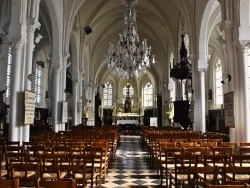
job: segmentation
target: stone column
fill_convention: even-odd
[[[205,73],[206,69],[204,69],[200,68],[199,71],[200,75],[198,76],[200,76],[199,91],[200,97],[199,112],[199,116],[198,127],[197,125],[198,131],[200,131],[205,132],[206,130],[206,123],[205,116],[206,112],[205,111],[206,107],[205,98]]]
[[[60,73],[61,67],[52,67],[53,69],[53,89],[52,96],[53,94],[52,107],[52,129],[56,132],[58,132],[59,128],[59,127],[61,120],[58,118],[62,117],[60,116],[61,108],[60,108],[62,104],[61,103],[59,94],[60,88]]]
[[[196,103],[194,103],[195,107],[193,108],[195,108],[194,112],[193,116],[194,114],[194,121],[192,126],[194,131],[198,129],[197,126],[198,120],[197,120],[198,118],[196,117],[199,117],[197,108],[198,103],[196,99],[198,93],[197,80],[198,80],[197,77],[197,70],[196,72],[197,68],[196,57],[195,55],[189,55],[188,59],[190,62],[192,66],[192,91],[195,91],[192,94],[192,99],[190,99]]]
[[[62,88],[60,99],[61,97],[61,101],[66,101],[66,95],[65,91],[66,87],[66,82],[67,66],[67,60],[69,56],[69,54],[68,53],[64,53],[62,57],[62,64],[61,79],[61,90]],[[65,131],[65,123],[61,123],[60,128],[59,126],[59,130],[64,131]]]
[[[226,52],[227,68],[227,72],[230,76],[231,74],[231,81],[226,83],[228,84],[228,91],[224,91],[224,93],[234,91],[235,88],[234,85],[235,80],[234,75],[234,57],[233,40],[233,30],[234,25],[233,21],[229,20],[225,20],[221,25],[220,27],[225,33],[225,44]],[[236,141],[236,134],[235,129],[230,128],[230,141]]]
[[[33,58],[34,42],[34,33],[37,28],[40,27],[40,23],[35,20],[37,19],[27,19],[28,29],[27,36],[26,51],[26,59],[25,63],[24,84],[24,90],[31,90],[31,82],[28,78],[29,75],[32,74],[32,62]],[[30,133],[30,126],[23,126],[22,131],[22,137],[23,137],[22,141],[28,142],[29,141]]]
[[[23,125],[24,121],[23,114],[24,112],[22,107],[24,106],[23,102],[24,98],[22,89],[20,85],[20,81],[22,74],[21,75],[22,67],[22,50],[23,46],[26,41],[24,38],[18,39],[12,38],[10,39],[13,43],[12,48],[12,56],[11,83],[10,92],[11,90],[10,100],[9,121],[9,135],[8,137],[9,141],[19,141],[21,140],[21,136],[20,125]]]
[[[81,112],[81,111],[80,107],[81,101],[79,105],[77,88],[78,84],[78,80],[73,80],[73,110],[72,114],[73,112],[72,122],[73,126],[77,126],[78,124],[78,113]]]
[[[250,140],[250,132],[249,134],[250,128],[250,122],[249,117],[250,113],[249,106],[249,73],[248,64],[249,64],[248,60],[249,52],[249,48],[250,42],[248,41],[240,41],[239,46],[239,53],[238,51],[239,58],[239,70],[241,71],[239,75],[239,94],[240,98],[238,101],[239,104],[237,109],[240,109],[240,113],[237,114],[241,117],[239,117],[239,122],[238,120],[235,124],[236,140],[240,142],[249,142]]]

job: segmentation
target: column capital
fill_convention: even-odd
[[[62,60],[65,61],[69,58],[67,57],[70,57],[70,54],[66,52],[65,51],[62,55]]]
[[[209,59],[210,61],[211,55],[203,55],[203,57],[201,57],[198,61],[198,69],[199,71],[204,69],[205,71],[207,69],[208,65],[207,61],[208,63]]]
[[[199,71],[201,75],[205,73],[203,72],[205,72],[207,68],[198,68],[198,72]]]
[[[51,67],[53,70],[54,75],[55,74],[59,74],[62,67],[60,66],[53,66]]]
[[[225,30],[223,31],[227,34],[233,34],[234,24],[235,23],[231,20],[226,20],[220,25],[220,29],[223,30]]]
[[[250,41],[244,41],[243,40],[235,42],[235,44],[238,48],[238,52],[248,53],[250,48]]]
[[[27,40],[23,38],[15,37],[8,37],[9,41],[11,41],[12,45],[12,48],[16,50],[21,50],[24,44]]]
[[[191,61],[191,64],[195,62],[196,55],[189,55],[188,58],[189,61]]]
[[[34,33],[37,28],[41,29],[40,28],[41,24],[36,20],[38,19],[32,18],[27,18],[26,20],[28,28],[28,32]]]

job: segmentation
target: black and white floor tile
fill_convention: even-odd
[[[119,146],[116,155],[115,159],[111,161],[108,174],[105,184],[102,184],[102,188],[160,188],[160,177],[156,174],[156,170],[152,166],[149,160],[145,151],[143,150],[141,141],[140,136],[130,135],[121,135]]]

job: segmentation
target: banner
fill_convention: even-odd
[[[62,104],[62,123],[67,123],[68,121],[68,102],[63,101]]]
[[[25,125],[32,125],[34,122],[35,105],[35,99],[36,95],[35,93],[31,91],[26,90],[24,91],[25,95],[24,102],[25,103],[25,107],[24,122]]]
[[[234,116],[234,92],[230,92],[225,94],[224,95],[224,108],[225,126],[228,127],[234,128],[235,127]]]

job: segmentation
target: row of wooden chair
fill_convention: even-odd
[[[55,163],[66,164],[64,163],[73,164],[71,159],[80,157],[84,160],[86,160],[86,164],[88,164],[89,169],[95,169],[95,174],[98,174],[99,180],[98,178],[99,184],[106,179],[105,178],[108,171],[109,158],[109,154],[108,143],[105,139],[97,141],[89,146],[86,146],[80,149],[79,148],[75,150],[71,150],[67,147],[61,146],[53,146],[51,152],[45,153],[45,146],[28,146],[26,151],[13,151],[5,150],[6,156],[6,170],[2,170],[2,176],[7,174],[7,178],[12,178],[16,177],[13,172],[13,168],[14,169],[18,167],[15,163],[27,164],[27,166],[30,164],[35,164],[40,163],[40,171],[41,171],[40,175],[42,179],[58,179],[56,172]],[[51,175],[51,173],[46,173],[48,166],[47,164],[53,162],[47,162],[47,160],[53,161],[54,167],[52,164],[52,168],[54,168],[54,175]],[[97,176],[93,175],[91,181],[92,185],[94,180]],[[97,154],[91,156],[93,164],[91,164],[91,159],[89,155],[93,153]],[[43,174],[49,174],[49,176],[43,176]],[[14,145],[9,147],[15,147]],[[36,167],[33,165],[34,169]],[[31,165],[28,167],[31,168]],[[87,160],[87,156],[89,157]]]
[[[44,188],[42,187],[51,188],[59,187],[62,188],[77,188],[77,184],[75,179],[70,179],[72,180],[62,181],[52,181],[36,180],[36,187],[39,188]],[[9,188],[7,187],[15,188],[19,188],[20,186],[18,177],[13,180],[0,180],[0,187],[3,188]]]
[[[250,157],[249,155],[248,158],[244,154],[244,159],[241,159],[240,155],[234,156],[235,164],[234,166],[228,166],[226,161],[228,160],[228,155],[205,155],[203,163],[200,162],[201,155],[188,155],[183,152],[185,151],[180,148],[172,148],[167,151],[170,155],[165,159],[165,163],[161,167],[161,176],[165,175],[167,187],[173,185],[178,188],[186,182],[190,185],[193,184],[201,184],[205,185],[208,183],[216,184],[218,183],[225,184],[250,183],[250,170],[249,166],[243,166],[239,160],[246,160],[248,165],[249,165]]]

